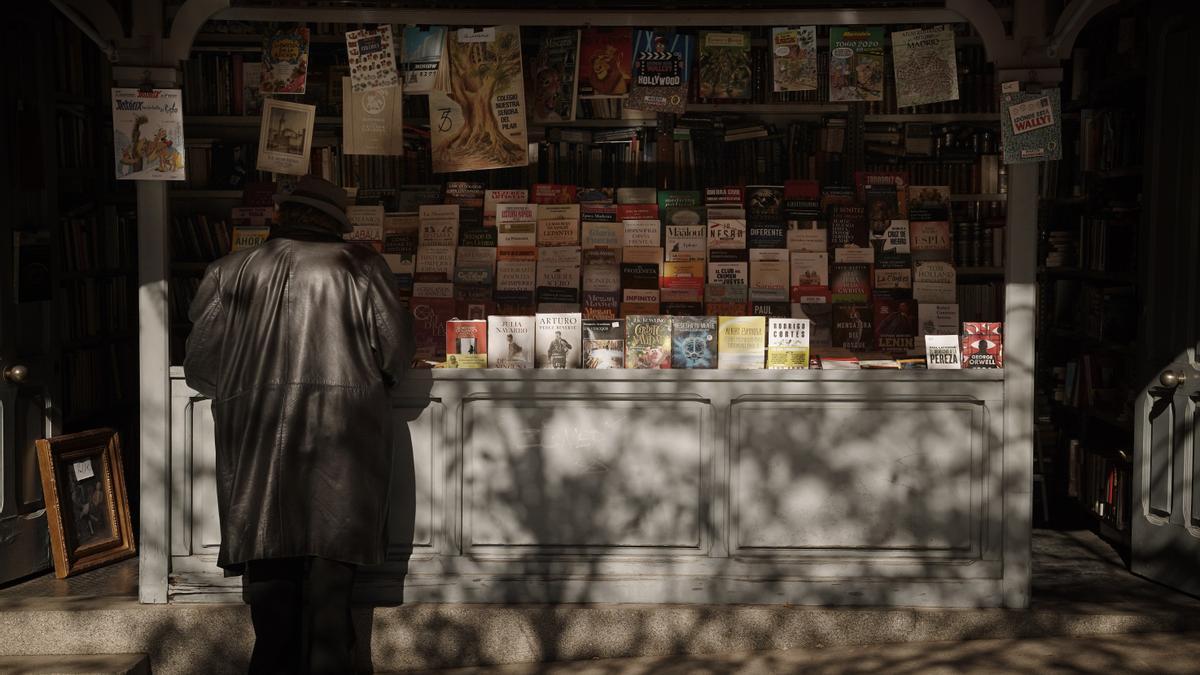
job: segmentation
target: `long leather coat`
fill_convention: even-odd
[[[259,247],[230,254],[209,266],[189,313],[194,326],[187,343],[185,369],[188,385],[211,399],[216,431],[216,479],[222,540],[218,564],[229,574],[238,574],[247,560],[313,555],[356,564],[378,564],[384,557],[393,418],[387,390],[402,377],[414,353],[411,319],[399,302],[393,278],[382,256],[363,246],[344,242],[332,232],[309,230],[278,234]]]

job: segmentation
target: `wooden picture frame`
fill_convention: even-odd
[[[35,441],[50,533],[51,551],[57,578],[63,578],[136,555],[124,476],[119,436],[114,429],[99,429]]]

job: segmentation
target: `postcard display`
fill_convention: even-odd
[[[549,184],[495,185],[480,178],[483,171],[527,164],[533,125],[570,123],[584,104],[621,100],[637,111],[685,111],[690,88],[722,101],[748,97],[749,34],[719,27],[685,34],[637,29],[564,28],[523,49],[521,27],[423,27],[353,36],[377,65],[361,83],[352,71],[340,91],[353,115],[377,114],[374,132],[346,138],[366,154],[407,152],[386,130],[401,122],[397,99],[428,95],[432,163],[442,183],[422,204],[392,211],[360,198],[351,213],[355,229],[347,238],[382,252],[415,318],[418,369],[394,391],[395,414],[409,429],[397,443],[411,497],[392,501],[393,554],[361,584],[374,599],[416,601],[750,602],[966,606],[1018,606],[1003,537],[1005,379],[1002,324],[959,322],[948,187],[914,184],[904,173],[860,172],[849,186],[794,179],[779,184],[713,186],[693,191]],[[884,78],[922,83],[905,94],[913,105],[957,98],[953,32],[939,27],[892,33],[883,26],[831,27],[827,44],[810,25],[771,31],[768,71],[777,73],[777,92],[809,92],[828,79],[833,101],[877,101],[891,94]],[[308,161],[314,112],[278,94],[303,86],[275,65],[263,115],[262,164],[291,174]],[[211,588],[215,599],[229,583],[210,573],[212,548],[196,548],[170,583]],[[211,529],[218,514],[197,498],[192,521]],[[191,475],[209,475],[209,449],[192,453]],[[204,424],[191,423],[188,442],[211,448]],[[173,401],[194,397],[175,368]],[[208,412],[200,406],[176,411],[175,419]],[[402,586],[404,576],[437,582]],[[296,50],[278,48],[279,56],[299,60]]]

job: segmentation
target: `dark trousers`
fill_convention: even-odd
[[[354,633],[350,610],[351,591],[357,566],[316,557],[253,560],[247,563],[243,583],[243,598],[250,607],[255,634],[255,642],[249,670],[251,674],[268,673],[307,674],[352,672]]]

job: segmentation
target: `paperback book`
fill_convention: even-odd
[[[780,318],[772,317],[768,319],[767,369],[807,369],[810,357],[810,338],[811,320],[803,318]]]
[[[634,47],[633,78],[631,92],[624,106],[630,109],[681,114],[685,111],[694,37],[681,33],[666,34],[649,30],[637,30],[633,32]]]
[[[526,75],[531,119],[536,123],[574,121],[576,117],[576,99],[579,69],[580,30],[576,29],[550,29],[544,35],[537,55],[531,63]]]
[[[535,364],[534,352],[535,338],[535,316],[488,316],[487,354],[489,366],[494,368],[517,369],[533,368]]]
[[[585,28],[582,33],[580,56],[578,95],[580,99],[622,98],[628,95],[631,87],[633,55],[633,37],[631,28]]]
[[[444,81],[448,73],[444,73],[447,68],[444,61],[447,28],[443,26],[406,26],[403,31],[401,67],[404,91],[408,94],[427,94],[434,90],[444,89]]]
[[[1001,132],[1003,148],[1003,161],[1007,164],[1052,161],[1062,159],[1062,126],[1059,89],[1049,89],[1038,92],[1020,91],[1018,86],[1016,91],[1002,93],[1001,102]],[[1013,83],[1005,83],[1006,88]]]
[[[766,341],[766,316],[720,316],[718,320],[718,369],[763,369]]]
[[[447,342],[446,347],[447,363],[448,367],[467,368],[487,368],[487,340],[488,328],[486,320],[451,319],[447,322],[446,337]]]
[[[672,336],[671,331],[672,317],[663,315],[630,315],[625,320],[625,363],[627,368],[646,369],[667,369],[671,367]]]
[[[305,26],[295,26],[270,33],[264,39],[262,54],[261,78],[259,88],[263,94],[305,94],[308,70],[310,36],[309,29]]]
[[[572,369],[580,367],[582,348],[582,319],[579,313],[540,313],[535,316],[536,328],[535,342],[536,350],[536,367],[552,369]]]
[[[952,369],[956,370],[962,368],[959,339],[957,335],[931,334],[924,336],[926,355],[926,368],[931,369]]]
[[[265,99],[261,120],[258,153],[256,167],[259,171],[301,176],[311,172],[310,155],[316,110],[315,106],[270,98]]]
[[[593,369],[619,369],[625,367],[625,353],[624,349],[625,331],[622,319],[610,319],[598,320],[582,319],[582,344],[584,368]]]
[[[771,32],[771,48],[773,80],[773,92],[811,91],[817,90],[817,42],[815,26],[801,26],[794,28],[774,27]]]
[[[881,352],[893,355],[907,355],[917,347],[916,339],[919,331],[918,322],[918,305],[913,300],[881,298],[876,297],[874,301],[874,323],[876,330],[876,349]]]
[[[350,78],[353,92],[359,93],[374,89],[397,87],[400,83],[397,71],[392,26],[382,25],[375,28],[367,28],[346,32],[346,40]]]
[[[752,73],[749,32],[729,32],[701,31],[700,36],[699,59],[699,97],[706,99],[741,99],[750,98],[752,91]]]
[[[403,143],[402,92],[398,85],[355,92],[349,84],[349,78],[343,78],[342,96],[343,114],[343,152],[348,155],[372,155],[399,156],[403,154]]]
[[[830,56],[829,60],[830,74],[830,101],[836,102],[855,101],[883,101],[884,79],[884,29],[880,27],[857,26],[843,27],[830,27]]]
[[[833,321],[832,338],[833,346],[856,352],[865,352],[873,350],[875,344],[873,319],[870,305],[862,302],[835,302],[833,306]]]
[[[1002,328],[1001,324],[997,322],[965,322],[962,326],[962,367],[984,369],[1003,368],[1003,351]]]
[[[709,369],[715,367],[717,360],[716,334],[717,330],[717,318],[712,316],[674,316],[672,320],[672,369]]]
[[[183,126],[182,90],[177,89],[161,89],[113,88],[112,95],[115,175],[118,180],[186,180]]]
[[[409,303],[409,307],[413,317],[413,331],[415,343],[414,359],[435,364],[444,363],[446,342],[445,335],[447,322],[455,316],[455,304],[453,297],[440,293],[437,298],[425,294],[426,289],[421,289],[421,294],[416,287]]]

